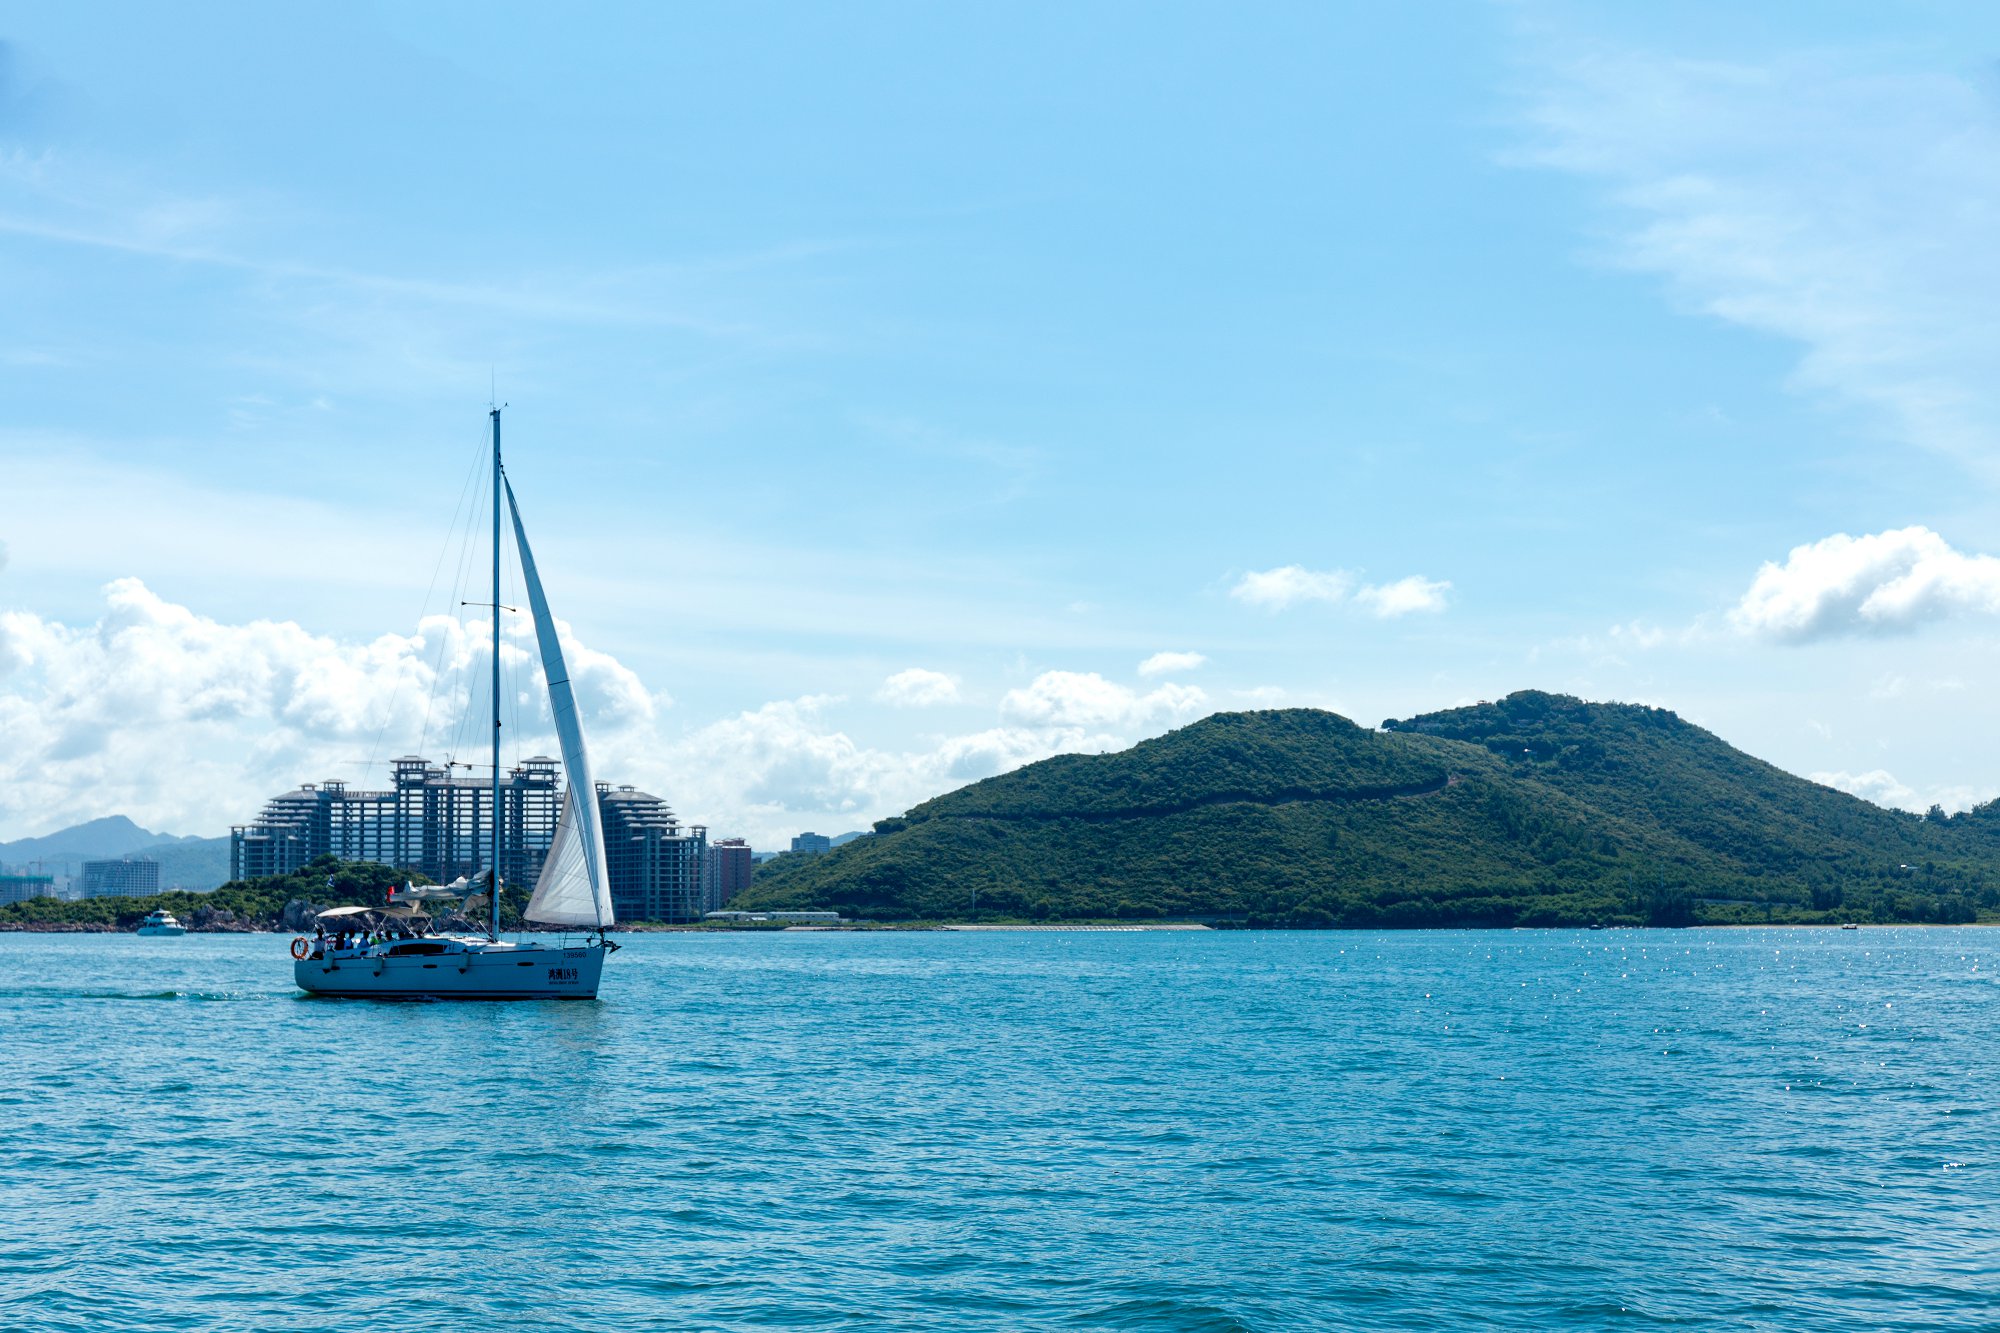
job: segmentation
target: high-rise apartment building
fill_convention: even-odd
[[[493,794],[490,782],[412,757],[395,761],[393,790],[353,791],[337,780],[306,785],[272,799],[256,822],[232,829],[232,879],[292,873],[323,854],[418,871],[441,884],[483,873],[491,857]],[[606,876],[619,920],[682,921],[698,919],[702,913],[707,832],[703,826],[683,826],[663,800],[630,787],[598,783],[597,792],[607,858]],[[508,771],[500,786],[502,883],[532,891],[555,832],[564,798],[560,767],[554,759],[535,757]]]
[[[791,850],[795,852],[804,852],[816,854],[822,854],[831,850],[832,843],[830,837],[812,832],[805,832],[794,837],[791,842]]]
[[[82,862],[81,895],[86,898],[115,897],[144,897],[159,893],[159,865],[150,859],[121,858],[116,860],[93,860]]]
[[[53,898],[57,896],[54,876],[38,874],[16,874],[0,873],[0,904],[19,902],[45,897]]]
[[[663,800],[630,787],[598,783],[609,885],[615,912],[621,921],[685,922],[699,920],[704,910],[707,829],[701,825],[683,826]]]
[[[493,791],[490,779],[454,775],[453,764],[440,768],[416,756],[394,761],[392,790],[351,790],[340,780],[310,784],[271,799],[255,823],[232,828],[231,877],[246,878],[292,873],[323,854],[416,870],[441,884],[485,871],[492,856]],[[539,755],[508,771],[500,785],[502,882],[531,889],[554,834],[562,792],[559,764]]]
[[[705,890],[705,911],[719,911],[738,893],[748,888],[752,881],[754,866],[754,852],[743,838],[722,839],[709,845],[707,855]]]

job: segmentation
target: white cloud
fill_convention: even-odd
[[[970,782],[993,776],[1060,752],[1103,752],[1124,747],[1122,739],[1105,733],[1091,734],[1080,729],[1046,730],[998,725],[975,733],[944,738],[920,766],[936,774],[937,786],[923,793],[924,797]]]
[[[0,838],[114,812],[173,831],[214,833],[253,817],[271,795],[325,777],[374,786],[390,758],[410,751],[480,760],[485,752],[489,622],[426,617],[412,633],[357,641],[322,635],[290,622],[225,623],[166,600],[135,579],[109,584],[98,621],[76,628],[26,612],[0,612]],[[844,700],[823,696],[775,701],[670,737],[659,724],[669,700],[614,657],[581,642],[559,621],[600,778],[637,785],[664,797],[684,819],[773,847],[803,828],[856,829],[952,788],[1058,753],[1113,751],[1209,711],[1202,690],[1171,683],[1142,691],[1086,673],[1047,671],[1005,697],[994,725],[965,734],[933,736],[906,750],[870,747],[831,720]],[[512,616],[503,623],[502,662],[513,682],[506,706],[505,759],[554,750],[531,623]]]
[[[1151,656],[1137,666],[1139,674],[1146,677],[1191,671],[1202,667],[1207,661],[1205,655],[1195,652],[1160,651]]]
[[[1890,673],[1879,679],[1869,692],[1871,698],[1882,699],[1895,699],[1903,696],[1907,692],[1909,681],[1900,674]]]
[[[689,817],[705,818],[716,835],[745,835],[757,847],[778,847],[803,828],[840,831],[866,828],[874,821],[961,786],[1060,753],[1101,753],[1124,748],[1144,735],[1078,726],[1005,724],[972,733],[934,738],[928,747],[904,751],[870,747],[831,722],[826,713],[839,701],[811,697],[770,703],[697,729],[641,762],[634,772]]]
[[[1531,663],[1541,662],[1546,654],[1577,655],[1587,658],[1592,666],[1625,668],[1632,665],[1629,654],[1650,652],[1669,644],[1684,646],[1702,640],[1708,632],[1700,622],[1678,631],[1670,631],[1644,620],[1635,619],[1626,623],[1610,625],[1603,635],[1587,634],[1568,636],[1530,649],[1526,659]]]
[[[1923,623],[1961,613],[2000,613],[2000,558],[1960,553],[1929,528],[1914,526],[1857,537],[1840,534],[1793,548],[1783,564],[1767,561],[1729,617],[1739,630],[1792,643],[1852,634],[1906,633]]]
[[[1446,595],[1451,586],[1450,582],[1428,580],[1418,576],[1410,576],[1388,584],[1361,588],[1355,595],[1356,600],[1378,617],[1391,618],[1413,613],[1433,613],[1442,611],[1446,604]]]
[[[1802,387],[1863,408],[1903,439],[1991,470],[2000,409],[1990,372],[2000,339],[1989,313],[2000,294],[2000,264],[1990,243],[1990,219],[2000,208],[2000,121],[1983,72],[1898,67],[1879,56],[1817,50],[1758,63],[1727,63],[1574,45],[1541,53],[1542,82],[1528,112],[1537,137],[1526,159],[1600,181],[1618,218],[1615,261],[1665,278],[1675,299],[1692,310],[1804,345],[1795,380]]]
[[[1231,590],[1231,596],[1252,605],[1275,611],[1282,610],[1303,602],[1316,601],[1337,604],[1346,600],[1355,583],[1354,577],[1344,570],[1315,572],[1294,564],[1265,571],[1246,572]]]
[[[1245,573],[1229,591],[1232,598],[1275,612],[1309,601],[1338,605],[1350,600],[1380,618],[1392,618],[1415,612],[1435,612],[1443,610],[1451,583],[1410,576],[1380,585],[1362,585],[1357,576],[1346,570],[1312,571],[1296,565]]]
[[[959,698],[958,680],[944,673],[913,667],[897,673],[887,678],[875,695],[878,701],[901,707],[926,707],[957,702]]]
[[[434,751],[483,749],[485,723],[467,720],[470,710],[484,715],[489,623],[426,617],[411,635],[383,635],[365,642],[336,640],[288,622],[221,623],[159,597],[135,578],[108,584],[102,618],[80,629],[21,611],[0,613],[0,827],[126,813],[147,826],[210,832],[251,817],[269,795],[310,779],[367,780],[366,764],[425,744]],[[558,623],[580,702],[613,758],[650,735],[658,710],[667,704],[615,658],[579,642]],[[520,685],[505,705],[509,756],[553,748],[531,623],[517,617],[503,625],[502,661]]]
[[[1116,750],[1207,712],[1206,697],[1197,689],[1167,684],[1145,694],[1089,674],[1052,671],[1004,697],[999,725],[966,734],[931,737],[926,747],[903,751],[867,747],[830,721],[828,714],[839,701],[821,697],[776,702],[700,728],[640,763],[641,781],[652,779],[646,763],[656,766],[663,795],[671,783],[676,806],[701,813],[719,833],[748,835],[756,846],[778,846],[802,828],[859,828],[949,790],[1060,753],[1102,753]]]
[[[824,711],[839,701],[820,695],[775,702],[698,728],[658,756],[657,788],[692,817],[728,821],[725,833],[752,832],[768,842],[801,830],[816,815],[821,821],[845,819],[863,827],[884,802],[896,800],[910,784],[910,766],[902,756],[865,747],[824,721]]]
[[[1900,699],[1911,696],[1913,689],[1920,689],[1926,694],[1933,696],[1962,691],[1965,687],[1964,682],[1956,677],[1927,678],[1916,680],[1896,672],[1888,672],[1881,677],[1869,688],[1869,697],[1884,700]]]
[[[1672,636],[1663,628],[1637,619],[1622,625],[1613,625],[1609,632],[1614,641],[1622,642],[1642,651],[1650,651],[1668,642]],[[1689,632],[1683,631],[1683,639]]]
[[[1028,687],[1009,691],[1001,701],[1002,718],[1040,728],[1142,727],[1161,720],[1188,720],[1204,711],[1208,697],[1197,687],[1167,683],[1144,695],[1096,674],[1049,670],[1038,675]]]
[[[1964,811],[1994,798],[1995,790],[1956,786],[1920,793],[1884,770],[1878,769],[1856,774],[1840,771],[1810,773],[1811,780],[1885,807],[1923,813],[1935,805],[1941,806],[1949,813]]]

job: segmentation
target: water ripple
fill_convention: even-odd
[[[1989,1143],[2000,1083],[1988,931],[1912,930],[1401,934],[949,934],[636,937],[612,963],[599,1004],[484,1005],[311,1002],[290,989],[283,941],[252,937],[0,936],[0,1103],[10,1121],[0,1154],[0,1328],[29,1330],[556,1329],[1927,1329],[1994,1328],[1992,1255],[2000,1252],[2000,1159]]]

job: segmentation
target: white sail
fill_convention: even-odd
[[[566,796],[557,831],[525,915],[529,920],[558,925],[606,927],[616,921],[605,872],[606,860],[594,782],[569,675],[510,483],[506,492],[548,687],[550,704],[566,776]]]
[[[596,897],[591,883],[583,838],[578,831],[578,821],[572,817],[573,786],[567,791],[555,834],[536,882],[536,888],[524,914],[528,920],[550,924],[593,926],[598,920]]]

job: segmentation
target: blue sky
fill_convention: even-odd
[[[0,838],[118,811],[176,831],[216,832],[299,780],[378,781],[389,754],[445,747],[478,699],[478,629],[445,625],[452,513],[480,447],[490,384],[508,401],[508,455],[558,612],[571,626],[604,775],[648,786],[721,834],[851,829],[954,784],[1059,750],[1115,747],[1220,708],[1330,706],[1368,723],[1534,687],[1667,705],[1774,763],[1892,804],[1962,806],[2000,793],[1990,758],[1997,562],[1992,217],[2000,205],[2000,20],[1978,5],[1438,5],[665,6],[47,7],[13,13],[0,41]],[[515,745],[542,749],[526,667]]]

